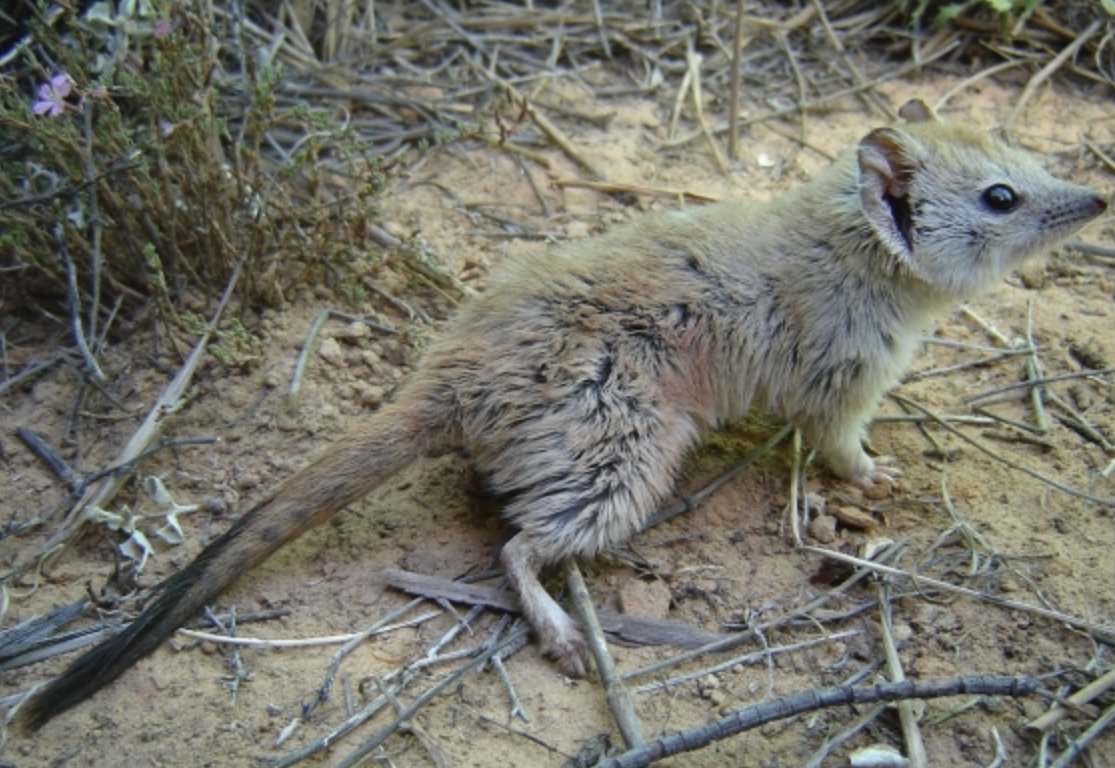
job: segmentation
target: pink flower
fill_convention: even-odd
[[[166,37],[171,31],[171,25],[169,21],[165,19],[160,19],[156,21],[153,30],[153,34],[156,39],[161,39]]]
[[[38,93],[38,100],[33,103],[33,110],[36,115],[43,115],[56,116],[62,113],[67,107],[66,98],[70,96],[73,89],[73,82],[67,74],[61,73],[52,77],[50,81],[39,86]]]

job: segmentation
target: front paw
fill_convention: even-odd
[[[866,492],[885,490],[895,483],[903,473],[896,463],[894,457],[888,456],[870,457],[864,456],[863,466],[849,477],[850,482]]]

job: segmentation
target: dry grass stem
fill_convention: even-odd
[[[934,589],[967,597],[982,602],[1043,617],[1088,633],[1100,641],[1108,644],[1115,642],[1115,626],[1106,625],[1066,614],[1062,612],[1029,604],[992,594],[982,593],[975,590],[870,561],[832,550],[806,545],[803,550],[872,571],[908,580],[917,590]]]
[[[607,194],[634,194],[652,197],[672,199],[682,202],[718,202],[719,198],[704,193],[688,190],[654,187],[643,185],[604,182],[564,177],[557,177],[552,182],[555,186],[561,188],[579,188],[592,189]]]
[[[860,630],[846,630],[822,636],[776,646],[768,646],[759,651],[744,654],[663,680],[644,684],[630,690],[633,695],[640,695],[668,690],[680,685],[700,679],[711,674],[721,673],[739,666],[768,662],[773,658],[781,654],[788,654],[812,648],[822,644],[842,641],[860,635]],[[625,677],[634,677],[633,673],[629,673]],[[752,636],[760,630],[753,630]]]
[[[1074,738],[1066,749],[1050,764],[1048,768],[1067,768],[1085,753],[1094,740],[1102,734],[1115,723],[1115,703],[1106,709],[1092,724],[1079,735]]]
[[[1017,119],[1025,109],[1029,101],[1037,90],[1043,84],[1067,61],[1075,56],[1080,50],[1104,25],[1104,20],[1096,18],[1078,36],[1055,57],[1043,66],[1029,81],[1019,97],[1003,125],[1004,130],[1009,131]]]
[[[888,675],[892,683],[900,683],[905,681],[906,677],[894,638],[892,624],[892,609],[889,590],[885,582],[878,582],[876,586],[880,616],[881,634]],[[901,728],[906,749],[906,755],[910,768],[927,768],[929,761],[912,702],[908,700],[901,700],[896,703]]]
[[[1115,667],[1060,702],[1054,703],[1050,710],[1027,724],[1027,729],[1040,732],[1047,731],[1077,710],[1083,705],[1087,704],[1103,694],[1115,688]]]
[[[162,391],[141,426],[132,436],[115,461],[115,465],[126,465],[144,452],[157,437],[165,426],[167,417],[176,411],[191,382],[208,344],[231,297],[241,272],[238,266],[226,286],[223,296],[208,325],[174,378]],[[87,490],[70,511],[63,522],[38,553],[38,559],[45,559],[58,552],[81,532],[85,519],[85,510],[96,507],[105,507],[113,498],[126,479],[124,475],[113,474],[105,478],[100,484]]]
[[[353,751],[337,764],[338,768],[352,768],[373,752],[389,737],[405,724],[426,704],[442,692],[458,682],[470,672],[478,670],[487,663],[491,657],[509,648],[526,635],[526,630],[522,629],[510,634],[501,641],[493,644],[442,680],[432,686],[425,691],[391,723],[383,728]]]
[[[359,632],[336,635],[301,638],[276,638],[272,639],[240,636],[231,637],[198,630],[183,628],[177,632],[188,637],[224,645],[257,647],[277,649],[311,647],[325,645],[332,645],[358,643],[372,636],[388,633],[400,629],[418,626],[440,616],[442,612],[429,612],[418,616],[405,622],[390,624]]]
[[[815,616],[821,616],[827,603],[844,596],[869,575],[871,571],[859,570],[834,587],[813,598],[803,605],[786,611],[783,615],[736,634],[719,639],[702,646],[624,673],[623,678],[628,682],[667,670],[709,654],[727,651],[736,648],[753,640],[757,631],[765,632],[788,625],[799,619],[815,624],[819,621]],[[901,547],[893,543],[877,556],[884,561],[897,555]]]
[[[997,461],[1005,465],[1067,494],[1104,507],[1115,507],[1115,497],[1101,497],[1078,489],[1011,459],[985,445],[981,442],[969,436],[937,415],[925,406],[897,393],[890,393],[893,399],[929,417],[947,431]]]

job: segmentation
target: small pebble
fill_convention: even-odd
[[[830,515],[819,515],[809,524],[809,535],[815,540],[821,543],[828,544],[834,542],[837,538],[836,526],[837,524],[837,519]]]
[[[905,768],[909,765],[909,761],[890,745],[873,745],[856,750],[849,757],[849,763],[852,768]]]
[[[339,344],[334,338],[327,338],[322,341],[318,350],[318,355],[326,362],[335,367],[340,367],[344,365],[344,356]]]

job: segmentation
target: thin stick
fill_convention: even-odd
[[[1087,421],[1085,417],[1055,392],[1049,390],[1044,393],[1044,397],[1061,412],[1057,417],[1064,425],[1076,432],[1086,439],[1091,441],[1101,448],[1108,456],[1115,454],[1115,445],[1095,426]]]
[[[871,686],[841,686],[812,690],[738,709],[717,720],[661,738],[640,748],[598,763],[598,768],[643,768],[660,759],[695,750],[768,723],[835,706],[893,701],[914,698],[934,698],[959,695],[1030,696],[1039,692],[1039,681],[1031,677],[966,676],[931,680],[877,683]]]
[[[16,431],[17,437],[60,479],[64,482],[71,491],[79,487],[80,483],[75,472],[66,460],[59,455],[36,433],[27,426],[19,426]]]
[[[800,527],[799,513],[800,505],[799,491],[802,486],[802,438],[801,431],[795,427],[793,432],[791,453],[793,458],[790,477],[789,501],[787,506],[790,519],[792,536],[796,547],[801,547],[803,543]]]
[[[951,365],[938,367],[921,371],[915,371],[903,377],[904,382],[917,381],[940,376],[945,376],[973,368],[988,367],[1007,360],[1032,353],[1030,349],[1013,349],[1001,351],[995,354]]]
[[[1003,347],[1010,348],[1014,347],[1010,340],[988,321],[968,305],[962,305],[960,309],[960,313],[974,322],[986,333],[990,336]]]
[[[321,310],[307,332],[306,339],[297,357],[288,392],[287,408],[291,411],[296,409],[307,365],[311,354],[315,346],[315,340],[327,320],[331,318],[344,320],[350,322],[360,322],[378,331],[397,336],[399,330],[364,317],[359,317],[332,309]]]
[[[749,466],[768,453],[788,436],[794,427],[785,424],[782,428],[729,469],[699,490],[661,510],[645,522],[643,531],[683,513],[691,511]]]
[[[836,52],[841,61],[851,73],[854,81],[860,85],[866,85],[866,79],[848,56],[845,47],[831,25],[820,0],[814,0],[814,4],[829,43]],[[869,88],[860,94],[861,100],[869,109],[873,107],[880,110],[892,122],[896,120],[898,116],[886,101],[880,98]]]
[[[876,583],[882,628],[882,639],[888,672],[892,682],[898,683],[903,682],[906,678],[893,636],[891,609],[888,586],[884,583]],[[896,703],[900,724],[906,746],[907,759],[911,768],[928,768],[928,757],[910,700],[903,700]]]
[[[1041,387],[1033,383],[1042,380],[1042,367],[1037,348],[1033,336],[1033,311],[1035,304],[1035,300],[1032,295],[1027,305],[1025,336],[1029,355],[1025,362],[1027,381],[1033,385],[1030,391],[1030,398],[1035,420],[1035,431],[1043,436],[1048,430],[1048,417],[1043,404]]]
[[[563,564],[563,568],[574,606],[586,632],[589,649],[592,654],[605,689],[607,702],[626,745],[630,749],[642,746],[645,742],[632,699],[617,672],[606,643],[605,637],[583,577],[574,559],[568,557]]]
[[[891,423],[912,423],[921,424],[937,420],[933,417],[922,414],[893,414],[873,417],[872,424]],[[978,426],[991,426],[999,423],[999,419],[986,416],[981,416],[946,414],[940,414],[940,419],[951,423]]]
[[[827,739],[813,754],[807,762],[803,764],[802,768],[820,768],[822,764],[829,756],[832,751],[856,735],[865,728],[873,723],[887,708],[885,704],[879,704],[861,715],[842,731],[836,735]]]
[[[64,234],[60,226],[54,231],[62,254],[66,269],[71,324],[74,341],[79,352],[91,377],[103,386],[107,385],[107,381],[96,360],[86,340],[81,315],[80,293],[77,281],[76,268],[64,240]]]
[[[347,718],[328,733],[312,742],[266,764],[267,768],[288,768],[304,760],[314,754],[330,747],[337,741],[362,724],[373,717],[390,703],[386,696],[381,695]],[[404,675],[403,680],[388,690],[394,694],[401,692],[418,673],[411,672]],[[296,718],[286,729],[292,729],[300,723],[301,718]]]
[[[1083,144],[1106,166],[1109,171],[1115,172],[1115,158],[1113,158],[1101,148],[1092,142],[1083,139]]]
[[[940,112],[944,107],[954,96],[980,81],[984,80],[1010,68],[1023,65],[1028,62],[1020,60],[1009,60],[984,69],[954,85],[939,98],[932,107],[934,113]]]
[[[631,693],[640,695],[670,688],[742,665],[747,665],[771,660],[777,655],[808,649],[822,644],[845,640],[860,635],[860,630],[846,630],[778,646],[766,646],[761,650],[734,657],[710,666],[688,672],[669,679],[645,684],[633,689]],[[750,632],[757,635],[762,629],[756,628]]]
[[[755,635],[754,629],[764,631],[784,625],[797,618],[811,619],[811,614],[834,598],[845,594],[861,581],[867,578],[870,571],[862,570],[856,572],[837,586],[814,598],[804,605],[770,621],[762,623],[758,627],[714,641],[700,647],[625,673],[623,677],[627,681],[653,674],[711,653],[730,650],[746,643]],[[893,544],[878,556],[884,560],[899,550],[899,544]]]
[[[491,661],[493,667],[502,681],[510,699],[508,718],[512,719],[517,717],[525,723],[530,723],[531,719],[524,707],[509,673],[503,661],[503,653],[499,653],[492,656]],[[520,628],[522,619],[513,619],[506,614],[500,618],[497,630],[501,633],[508,622],[514,621],[516,629]]]
[[[310,647],[325,645],[335,645],[361,641],[370,636],[383,634],[403,628],[417,626],[441,615],[439,611],[431,611],[407,621],[353,633],[302,638],[263,638],[220,635],[198,630],[182,628],[176,631],[180,634],[193,638],[225,645],[247,646],[276,649]]]
[[[1097,18],[1055,57],[1051,60],[1029,80],[1022,93],[1017,99],[1013,108],[1003,125],[1004,130],[1009,130],[1026,106],[1030,99],[1039,87],[1057,71],[1066,61],[1074,56],[1086,42],[1098,32],[1104,24],[1104,20]]]
[[[561,130],[536,109],[526,96],[522,94],[509,82],[471,60],[466,59],[472,68],[504,89],[513,101],[522,107],[524,111],[544,134],[565,154],[594,178],[602,181],[608,178],[594,164],[581,154]]]
[[[802,112],[821,110],[849,95],[855,95],[890,80],[899,78],[909,73],[925,67],[930,63],[951,53],[960,45],[960,40],[955,40],[920,61],[914,61],[890,71],[885,72],[873,81],[831,92],[825,96],[741,121],[739,129],[770,120],[779,119]],[[702,137],[703,133],[698,131],[664,143],[663,147],[674,148],[686,145]],[[727,124],[710,128],[714,135],[722,133],[728,129]]]
[[[404,615],[415,608],[423,602],[423,598],[416,598],[390,612],[363,631],[355,634],[334,654],[322,683],[319,687],[317,697],[311,702],[303,707],[303,718],[309,717],[320,704],[328,700],[337,674],[344,659],[356,648],[371,636],[388,631],[387,626],[389,622]]]
[[[644,185],[612,182],[604,182],[567,177],[553,179],[554,186],[561,188],[584,188],[610,194],[618,193],[623,194],[634,194],[685,201],[703,202],[717,202],[723,199],[717,196],[694,191],[661,187],[652,187]]]
[[[1066,244],[1067,249],[1076,251],[1080,253],[1104,264],[1110,265],[1115,258],[1115,248],[1111,248],[1089,243],[1079,240],[1073,240]]]
[[[526,635],[524,628],[510,634],[500,642],[483,651],[466,664],[422,693],[396,720],[383,728],[370,739],[362,744],[337,764],[337,768],[352,768],[374,751],[389,737],[396,732],[426,704],[447,688],[458,683],[465,675],[483,666],[491,657],[509,647]]]
[[[1080,706],[1086,704],[1109,690],[1115,687],[1115,667],[1100,677],[1066,698],[1063,703],[1057,703],[1048,711],[1026,725],[1027,730],[1046,732],[1051,728],[1070,714],[1070,709],[1063,705]]]
[[[1034,387],[1045,384],[1096,376],[1104,376],[1115,373],[1115,366],[1099,369],[1090,369],[1028,379],[1026,381],[1018,382],[977,393],[963,398],[961,402],[971,403],[1010,391]],[[1029,354],[1029,350],[1021,350],[1025,354]]]
[[[690,88],[695,116],[702,132],[706,139],[718,168],[722,174],[729,175],[729,169],[715,138],[711,133],[704,114],[700,70],[703,57],[694,50],[692,36],[686,36],[686,63],[691,76]]]
[[[979,592],[975,590],[860,558],[837,551],[806,545],[802,550],[881,573],[911,581],[915,587],[922,588],[930,587],[1013,610],[1034,614],[1089,633],[1106,643],[1115,643],[1115,627],[1096,623],[1058,611],[989,594]]]
[[[305,341],[298,355],[291,377],[287,401],[287,410],[293,412],[297,407],[300,393],[308,360],[315,345],[315,340],[329,316],[329,310],[322,310],[316,317],[309,330]]]
[[[548,219],[553,215],[549,204],[542,192],[534,175],[520,154],[511,154],[520,172],[527,181],[539,204],[541,210],[541,214],[544,219]]]
[[[19,372],[0,383],[0,395],[6,394],[7,390],[12,388],[24,381],[43,371],[47,370],[63,359],[63,355],[57,352],[45,360],[41,360],[23,367]]]
[[[980,442],[940,418],[926,407],[908,398],[892,392],[891,397],[928,416],[945,430],[971,445],[981,452],[997,461],[1074,497],[1081,498],[1098,505],[1108,507],[1115,507],[1115,498],[1101,497],[1082,491],[995,452]]]
[[[243,264],[243,259],[235,267],[213,316],[185,362],[175,377],[160,394],[140,428],[135,432],[114,463],[118,465],[126,464],[143,452],[162,430],[166,422],[166,417],[177,410],[208,345],[209,340],[214,332],[238,282]],[[40,557],[45,558],[57,552],[78,533],[84,523],[86,510],[92,507],[103,507],[110,502],[124,482],[124,475],[111,475],[95,488],[90,488],[69,512],[62,526],[46,543],[40,552]]]
[[[673,141],[677,133],[677,128],[681,115],[686,95],[690,89],[693,75],[692,70],[687,67],[679,83],[677,93],[674,99],[671,115],[667,131],[667,137],[668,141]]]
[[[601,9],[599,0],[593,0],[593,9],[597,30],[599,35],[605,58],[609,60],[613,58],[606,27]]]
[[[532,105],[509,84],[505,87],[513,94],[518,95],[518,99],[523,105],[528,115],[549,139],[566,155],[585,170],[593,177],[600,180],[606,180],[607,175],[581,153],[558,127]]]
[[[1095,721],[1082,733],[1072,741],[1066,749],[1048,768],[1066,768],[1087,749],[1088,745],[1098,737],[1105,730],[1115,722],[1115,704],[1113,704]]]
[[[738,161],[739,121],[739,106],[741,85],[742,53],[745,43],[743,31],[745,27],[744,23],[746,0],[738,0],[735,23],[733,46],[733,58],[730,78],[728,156],[731,161]]]
[[[83,99],[81,105],[83,121],[83,136],[85,140],[85,151],[83,155],[85,181],[89,182],[88,209],[87,215],[91,232],[90,252],[92,269],[91,305],[89,311],[88,327],[90,336],[96,338],[100,311],[102,274],[103,268],[102,235],[101,218],[99,210],[97,188],[93,180],[96,176],[93,161],[94,151],[93,142],[92,113],[97,102],[93,99]]]

